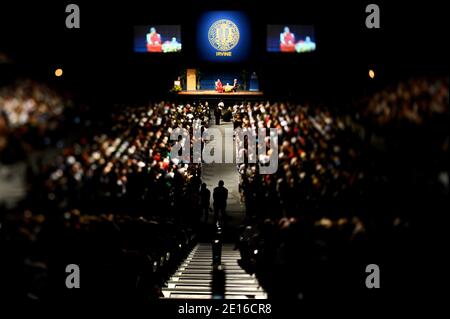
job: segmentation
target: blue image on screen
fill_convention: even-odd
[[[244,13],[233,11],[212,11],[206,13],[199,19],[197,37],[197,45],[200,57],[204,60],[218,62],[232,62],[241,61],[248,58],[250,47],[250,29],[248,19]]]

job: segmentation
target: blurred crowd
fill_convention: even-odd
[[[260,104],[235,106],[234,125],[255,131],[259,127],[275,127],[278,131],[280,149],[278,171],[272,175],[259,175],[257,165],[245,163],[240,166],[242,196],[247,207],[247,218],[242,227],[238,244],[242,255],[241,265],[256,274],[271,296],[303,299],[344,298],[357,298],[368,294],[363,283],[366,264],[377,263],[383,269],[389,269],[385,276],[394,299],[396,291],[408,296],[414,295],[414,288],[428,283],[410,281],[414,273],[426,269],[423,264],[433,265],[439,257],[439,233],[435,231],[436,223],[448,209],[448,83],[448,78],[410,80],[355,102],[349,112],[332,111],[321,105]]]
[[[0,89],[0,153],[3,158],[16,159],[20,151],[15,144],[20,144],[27,152],[36,149],[40,149],[53,145],[59,140],[63,126],[65,112],[74,105],[71,100],[62,96],[48,86],[31,80],[22,80]]]
[[[398,287],[406,284],[416,268],[407,266],[414,263],[415,247],[434,258],[433,249],[418,238],[421,227],[432,229],[448,203],[448,78],[428,78],[405,81],[356,101],[344,110],[319,104],[269,103],[246,103],[223,106],[221,118],[255,135],[258,128],[276,128],[279,144],[278,169],[275,174],[261,175],[249,152],[243,151],[244,163],[238,165],[241,199],[247,209],[238,240],[242,258],[240,264],[249,272],[255,273],[270,296],[303,299],[339,294],[342,287],[350,287],[359,294],[365,265],[375,262],[391,269],[386,278],[403,273],[396,281]],[[197,125],[203,130],[208,127],[211,112],[208,103],[183,104],[167,102],[153,103],[143,106],[116,106],[104,122],[89,125],[73,119],[66,111],[71,102],[41,84],[27,81],[0,90],[0,152],[2,160],[15,161],[17,153],[29,154],[67,136],[67,121],[80,124],[70,143],[66,140],[55,150],[31,164],[37,168],[28,173],[27,199],[13,210],[0,207],[0,254],[4,256],[0,271],[0,289],[21,300],[53,298],[60,294],[78,294],[64,289],[64,266],[70,263],[80,264],[87,272],[92,288],[83,291],[113,298],[157,298],[165,281],[193,245],[201,216],[201,165],[172,159],[170,134],[176,127],[189,130],[191,146],[196,141],[191,129]],[[247,142],[236,137],[236,143],[248,147]],[[258,160],[265,161],[265,155],[258,155]]]
[[[239,168],[241,175],[241,193],[247,207],[248,216],[270,217],[297,216],[306,212],[317,214],[321,211],[326,210],[330,211],[327,206],[331,205],[334,211],[338,212],[349,207],[339,208],[340,203],[344,198],[353,197],[364,177],[364,171],[360,164],[364,155],[361,141],[348,128],[348,124],[346,119],[333,116],[327,108],[319,106],[299,105],[284,103],[260,104],[235,106],[234,125],[253,132],[260,128],[275,128],[278,133],[279,150],[278,159],[278,170],[275,174],[265,175],[259,174],[258,165],[250,164],[242,164]]]
[[[402,82],[391,88],[380,91],[367,99],[361,107],[362,109],[361,116],[376,125],[381,127],[385,127],[390,124],[395,125],[396,122],[405,121],[418,125],[432,120],[437,116],[448,113],[448,78],[439,78],[431,80],[423,78],[421,79],[412,79]]]
[[[22,302],[29,302],[37,300],[52,302],[62,301],[79,302],[94,301],[99,303],[148,301],[162,296],[161,288],[177,268],[179,263],[185,259],[195,243],[196,238],[193,229],[167,218],[157,218],[132,217],[127,214],[105,214],[81,212],[75,208],[60,214],[39,214],[26,209],[18,210],[2,221],[2,231],[0,235],[2,261],[0,279],[0,290],[3,296],[3,301]],[[74,264],[80,267],[80,289],[67,289],[65,285],[67,275],[66,266]]]
[[[197,119],[204,125],[207,121],[205,108],[200,105],[177,105],[166,103],[160,103],[148,106],[124,108],[114,113],[111,126],[94,135],[84,136],[77,142],[64,149],[62,154],[56,157],[51,165],[40,170],[42,187],[40,192],[33,193],[38,201],[49,200],[59,203],[63,202],[65,207],[96,207],[107,211],[125,209],[130,212],[172,215],[179,214],[183,207],[195,207],[195,200],[198,196],[201,168],[199,164],[176,163],[171,160],[170,152],[171,146],[170,133],[174,128],[181,127],[190,130]],[[185,218],[186,213],[179,217]]]
[[[195,239],[194,233],[201,217],[200,199],[201,165],[171,161],[171,149],[170,132],[177,127],[184,128],[192,132],[192,125],[207,126],[209,118],[209,108],[203,104],[183,105],[162,102],[145,106],[127,107],[118,106],[112,113],[111,118],[98,126],[78,133],[76,141],[68,143],[51,158],[45,157],[34,164],[40,168],[28,176],[30,189],[27,198],[13,211],[1,210],[1,240],[7,262],[2,265],[1,288],[11,292],[12,298],[23,300],[54,298],[66,296],[68,291],[62,285],[66,274],[62,271],[67,264],[74,263],[83,267],[87,284],[93,286],[81,293],[75,293],[69,297],[88,297],[97,293],[106,298],[143,298],[148,299],[160,297],[160,288],[188,251]]]

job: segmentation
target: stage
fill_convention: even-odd
[[[220,93],[214,90],[193,90],[191,91],[182,91],[178,93],[179,95],[188,96],[201,96],[201,97],[205,96],[222,97],[226,98],[227,97],[261,97],[263,96],[263,92],[259,91],[241,91],[225,93]]]

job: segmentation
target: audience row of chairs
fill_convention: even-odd
[[[60,217],[39,215],[26,211],[24,215],[18,214],[13,218],[2,221],[1,243],[4,248],[1,277],[3,292],[7,292],[13,300],[72,300],[70,298],[101,301],[115,300],[122,301],[128,300],[132,301],[147,300],[161,297],[161,288],[197,242],[194,230],[167,218],[133,218],[128,216],[110,215],[95,215],[81,214],[76,210],[71,210]],[[69,274],[65,272],[67,265],[76,264],[80,270],[80,289],[67,289],[65,285],[66,279]]]

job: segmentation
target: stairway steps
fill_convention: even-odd
[[[166,288],[166,290],[170,290],[171,289],[179,291],[188,290],[192,290],[211,291],[211,288],[212,289],[210,285],[171,285]],[[261,292],[263,291],[261,287],[255,286],[226,286],[225,289],[226,292],[243,291],[250,292],[254,292],[256,291]]]
[[[182,262],[177,270],[167,283],[167,287],[162,289],[165,298],[196,299],[209,299],[213,298],[212,291],[212,284],[213,258],[211,244],[198,244],[188,255],[186,259]],[[239,251],[234,250],[234,244],[224,244],[222,248],[221,262],[224,268],[226,281],[225,284],[225,293],[224,297],[227,299],[266,299],[267,295],[259,284],[254,275],[247,274],[239,265],[238,261],[241,257]]]
[[[210,281],[212,280],[212,276],[172,276],[170,280],[168,281],[187,280],[206,280]],[[232,277],[227,277],[226,280],[228,282],[239,282],[245,280],[251,280],[255,281],[256,279],[252,277],[244,276],[246,277],[240,276],[234,276]]]
[[[165,293],[170,293],[199,294],[211,294],[211,290],[209,289],[203,289],[205,290],[186,288],[187,289],[181,288],[164,288],[163,291]],[[230,290],[226,289],[225,294],[233,295],[232,294],[236,295],[240,294],[243,295],[247,295],[264,294],[263,290],[258,291],[252,290],[239,289],[241,290]]]
[[[181,273],[176,273],[177,277],[178,276],[182,274],[187,276],[192,275],[209,275],[213,272],[212,271],[204,270],[187,270],[185,271],[181,271]],[[242,270],[241,271],[237,271],[233,272],[232,271],[228,272],[227,270],[226,274],[226,278],[228,278],[228,276],[235,276],[242,275],[244,278],[248,276],[249,275]]]
[[[211,262],[203,263],[198,263],[193,262],[189,263],[181,263],[179,267],[197,266],[198,267],[211,267],[213,266]],[[235,267],[240,265],[236,262],[226,262],[228,263],[223,263],[221,264],[225,267],[230,267],[232,268]]]
[[[192,262],[186,261],[181,264],[182,265],[189,265],[187,264],[200,266],[205,265],[212,266],[212,262],[211,260],[209,261],[190,261]],[[232,266],[235,265],[239,265],[237,261],[223,261],[222,259],[222,265],[228,265]]]
[[[178,276],[178,279],[169,281],[166,283],[171,284],[185,283],[188,284],[210,284],[212,280],[208,279],[189,279],[179,278]],[[247,280],[243,279],[239,279],[238,281],[234,280],[227,281],[226,285],[234,285],[232,284],[241,285],[251,285],[253,284],[258,285],[258,282],[254,279],[249,279]]]
[[[213,266],[211,262],[203,263],[198,263],[193,262],[189,263],[183,263],[178,267],[211,267]],[[225,267],[229,267],[233,268],[234,267],[240,267],[238,263],[236,262],[226,262],[228,263],[223,263],[221,264]]]
[[[167,287],[169,288],[172,286],[181,286],[179,287],[188,286],[208,286],[208,287],[212,286],[212,281],[210,280],[198,281],[172,281],[172,280],[167,282]],[[236,287],[259,287],[259,285],[257,281],[249,282],[236,281],[232,282],[230,281],[225,284],[225,286]]]
[[[191,267],[187,266],[189,267],[180,267],[179,266],[178,271],[186,273],[195,273],[212,272],[214,268],[210,267]],[[226,267],[224,267],[226,273],[245,273],[245,271],[240,268]]]
[[[168,293],[167,298],[180,299],[212,299],[212,295],[211,293],[199,294],[195,294],[175,293]],[[225,294],[225,298],[228,299],[267,299],[267,295],[265,294],[243,295]]]
[[[188,264],[200,266],[203,265],[208,265],[212,266],[212,259],[210,259],[206,261],[189,261],[187,260],[182,263],[183,264]],[[222,265],[226,264],[227,265],[239,265],[236,259],[232,260],[223,260],[222,258],[221,263]]]
[[[212,261],[212,257],[213,259],[212,255],[211,257],[190,257],[186,258],[186,261],[198,261],[200,262],[209,261],[207,260]],[[235,261],[241,258],[240,256],[235,256],[237,257],[221,257],[221,261]]]
[[[198,269],[205,270],[203,269],[212,270],[213,268],[213,267],[209,265],[187,265],[185,266],[181,266],[179,267],[179,271],[183,270],[194,269]],[[238,266],[232,265],[223,265],[226,270],[237,270],[241,269],[241,270],[243,269]]]
[[[180,272],[181,273],[175,273],[174,277],[179,277],[183,275],[185,277],[190,277],[195,278],[193,277],[202,278],[212,278],[212,274],[210,273],[196,273],[184,274]],[[250,275],[246,274],[226,274],[226,279],[228,280],[234,278],[241,278],[248,279]]]

